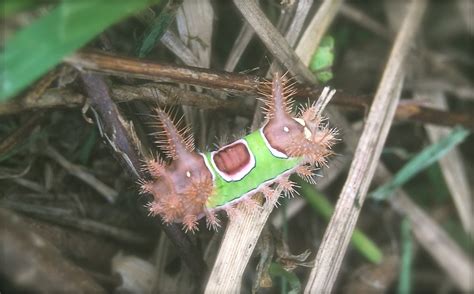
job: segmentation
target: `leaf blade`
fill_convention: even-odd
[[[95,0],[88,1],[63,1],[49,13],[18,32],[7,41],[4,51],[0,55],[2,71],[1,75],[0,102],[5,101],[15,95],[56,65],[65,57],[84,45],[109,26],[132,13],[147,7],[151,3],[158,2],[159,0],[118,1],[114,2]]]

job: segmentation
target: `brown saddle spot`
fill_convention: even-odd
[[[250,155],[249,151],[247,147],[244,143],[238,143],[224,147],[216,152],[213,156],[213,159],[217,168],[221,171],[229,175],[232,175],[237,173],[250,162]]]

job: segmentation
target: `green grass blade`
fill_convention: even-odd
[[[329,221],[334,209],[331,203],[320,193],[315,189],[313,185],[307,183],[301,180],[297,180],[299,186],[300,185],[302,190],[302,194],[314,209],[327,221]],[[382,251],[378,247],[375,243],[368,238],[364,233],[357,229],[355,229],[351,238],[351,242],[358,252],[371,262],[377,264],[381,262],[383,257]]]
[[[89,133],[84,141],[77,155],[80,163],[84,166],[87,166],[88,162],[91,157],[94,148],[98,141],[98,131],[94,128],[89,128]]]
[[[412,257],[413,251],[412,244],[411,225],[408,219],[404,219],[401,224],[401,235],[402,245],[400,273],[398,287],[398,294],[409,294],[411,287],[411,271]]]
[[[136,53],[138,57],[142,58],[149,54],[151,50],[155,47],[167,29],[170,24],[174,21],[178,9],[182,3],[182,0],[170,0],[157,17],[153,21],[149,28],[145,33],[142,42],[138,48]]]
[[[129,15],[146,7],[157,0],[112,1],[94,0],[86,1],[63,1],[48,14],[22,29],[9,39],[0,55],[0,67],[2,71],[0,75],[1,84],[0,97],[0,102],[5,101],[29,85],[43,74],[56,65],[65,57],[84,45],[112,24]]]
[[[420,172],[432,164],[437,161],[457,145],[464,141],[465,138],[469,135],[469,131],[461,127],[456,127],[449,135],[438,142],[429,146],[420,152],[397,172],[394,176],[392,180],[381,186],[371,193],[370,194],[371,197],[377,200],[383,200],[392,195],[395,190],[403,185]]]

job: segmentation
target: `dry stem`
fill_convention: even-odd
[[[394,45],[384,73],[368,116],[368,118],[358,144],[348,177],[340,195],[333,215],[326,231],[307,285],[304,293],[312,293],[331,292],[356,223],[370,183],[374,174],[383,147],[399,100],[403,82],[403,63],[416,32],[426,6],[426,1],[412,1]]]
[[[255,210],[249,210],[242,204],[238,208],[242,214],[230,221],[226,229],[225,235],[219,250],[219,254],[216,260],[204,293],[240,293],[240,289],[242,281],[242,276],[259,238],[261,232],[278,198],[279,197],[272,197],[273,201],[269,201],[265,202],[264,206]],[[282,193],[278,188],[274,193]]]
[[[65,59],[68,63],[79,68],[102,72],[118,76],[125,76],[163,82],[169,82],[182,83],[223,90],[234,90],[257,95],[263,77],[216,71],[199,68],[174,66],[161,64],[154,62],[107,54],[94,51],[83,51]],[[474,131],[474,117],[467,114],[442,111],[420,105],[416,102],[404,101],[397,106],[396,117],[402,120],[410,120],[447,126],[462,125]],[[371,97],[349,95],[339,89],[332,100],[332,104],[350,107],[364,111],[371,103]],[[46,95],[54,94],[52,103],[47,99],[39,98],[38,107],[47,107],[63,105],[68,106],[68,102],[71,98],[76,104],[79,98],[73,92],[65,91],[74,97],[58,95],[57,90],[48,90]],[[15,101],[0,104],[0,115],[15,113],[36,106],[36,102],[25,103],[25,107]],[[317,86],[298,85],[295,98],[307,99],[309,97],[318,97],[322,88]],[[202,108],[209,108],[207,101],[212,101],[211,105],[215,105],[211,98],[199,102],[199,95],[204,95],[188,91],[189,99],[182,99],[183,103],[191,103]],[[140,89],[134,90],[130,87],[124,86],[118,86],[123,89],[124,97],[128,92],[130,99],[139,99]],[[236,104],[222,101],[222,107],[234,108]],[[130,100],[123,97],[113,97],[122,101]],[[144,99],[150,99],[144,90]],[[48,105],[43,106],[41,101]],[[173,98],[166,101],[174,101]]]

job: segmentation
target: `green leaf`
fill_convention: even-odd
[[[112,1],[96,0],[88,0],[86,1],[63,1],[49,13],[18,32],[9,39],[0,55],[0,67],[2,71],[0,75],[1,84],[0,97],[0,102],[5,101],[26,87],[60,62],[65,57],[84,45],[112,24],[129,15],[146,7],[157,0]]]
[[[449,135],[438,142],[427,147],[406,164],[395,174],[392,180],[381,186],[368,195],[377,200],[383,200],[392,195],[395,190],[403,185],[423,170],[432,164],[437,161],[457,145],[464,141],[465,138],[469,135],[469,131],[467,129],[460,127],[456,127]]]
[[[297,180],[299,186],[300,185],[302,190],[302,194],[313,208],[327,221],[329,221],[334,209],[332,204],[327,200],[325,196],[320,193],[315,189],[313,185],[307,183],[301,180]],[[364,233],[357,229],[355,229],[351,238],[351,244],[355,247],[358,252],[371,262],[377,264],[381,262],[383,257],[382,251],[378,247],[374,242],[367,237]]]
[[[330,71],[324,71],[317,73],[316,76],[319,81],[323,83],[325,83],[332,79],[333,77],[333,73]]]
[[[318,80],[324,83],[332,79],[333,75],[330,69],[332,67],[334,60],[334,50],[335,42],[333,36],[325,36],[322,40],[318,48],[311,59],[309,67],[312,72],[315,73]]]

